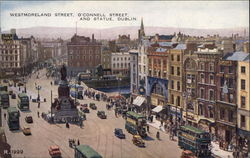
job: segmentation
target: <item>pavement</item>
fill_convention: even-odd
[[[96,103],[98,110],[103,110],[107,115],[107,119],[100,119],[97,115],[97,111],[90,109],[90,113],[86,115],[86,121],[82,124],[84,124],[83,128],[73,124],[70,124],[70,128],[66,128],[64,124],[50,124],[37,115],[37,113],[47,112],[50,110],[51,94],[51,90],[53,94],[52,99],[56,97],[58,86],[54,85],[50,85],[51,79],[44,76],[45,71],[39,71],[42,77],[36,80],[36,74],[33,74],[31,79],[28,80],[26,85],[28,94],[33,97],[37,97],[37,91],[35,88],[35,83],[36,83],[42,86],[40,93],[41,98],[46,98],[47,102],[42,102],[40,108],[38,108],[37,103],[30,102],[30,111],[24,112],[21,111],[20,123],[21,129],[17,131],[11,131],[8,129],[7,120],[4,120],[3,114],[2,114],[3,122],[3,126],[5,130],[7,141],[11,146],[12,158],[46,158],[50,157],[48,151],[49,146],[54,145],[58,145],[62,153],[62,157],[67,158],[72,158],[74,154],[74,150],[69,147],[68,139],[80,140],[80,144],[86,144],[90,146],[105,158],[167,158],[176,158],[180,157],[182,151],[178,146],[176,141],[170,141],[168,136],[165,132],[159,131],[161,132],[160,136],[161,140],[156,140],[156,132],[159,130],[155,128],[150,128],[149,136],[145,140],[145,148],[138,147],[132,143],[132,135],[125,130],[125,121],[121,116],[117,118],[115,116],[114,110],[106,110],[106,102],[93,100],[87,98],[83,100],[78,100],[81,104],[93,102]],[[114,136],[114,128],[121,128],[126,135],[126,139],[120,139]],[[24,126],[31,128],[32,136],[25,136],[21,130]],[[25,121],[25,117],[29,115],[32,116],[34,123],[28,125]],[[17,99],[10,99],[11,106],[17,106]],[[5,108],[1,113],[7,113]],[[18,150],[24,151],[21,153],[17,153]],[[15,93],[18,93],[15,88],[14,87]]]
[[[212,148],[212,153],[213,153],[215,157],[226,158],[233,158],[233,152],[225,151],[219,148],[219,144],[216,142],[211,142]],[[164,123],[162,127],[161,125],[161,122],[155,119],[155,116],[153,116],[154,117],[153,120],[152,124],[149,120],[147,123],[149,125],[161,131],[166,132],[164,128],[163,129],[164,125]],[[174,138],[178,139],[177,137]]]

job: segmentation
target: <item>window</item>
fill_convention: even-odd
[[[200,97],[203,98],[204,98],[204,88],[201,88],[200,91]]]
[[[180,61],[180,55],[177,55],[177,61]]]
[[[243,79],[241,79],[241,90],[245,90],[245,80]]]
[[[241,115],[241,127],[246,127],[246,120],[244,115]]]
[[[220,80],[220,84],[222,88],[224,84],[224,77],[221,77]]]
[[[171,104],[174,104],[174,95],[171,95]]]
[[[229,73],[233,73],[233,66],[229,66]]]
[[[245,107],[246,103],[246,99],[245,96],[241,96],[241,108],[245,108],[246,106]]]
[[[229,103],[233,103],[233,94],[230,94],[229,97]]]
[[[229,88],[233,88],[233,79],[231,78],[229,78],[229,85],[228,83]]]
[[[209,71],[214,71],[214,65],[215,64],[211,63],[209,65]]]
[[[204,74],[200,74],[200,79],[201,83],[205,83],[205,78]]]
[[[180,96],[177,96],[177,106],[180,106]]]
[[[241,66],[241,73],[245,73],[245,66]]]
[[[199,115],[203,115],[203,104],[199,104],[198,109]]]
[[[222,101],[224,101],[225,97],[222,89],[221,88],[220,99]]]
[[[213,106],[209,105],[208,107],[209,111],[209,118],[213,118],[214,116]]]
[[[214,84],[214,76],[212,75],[209,76],[210,84]]]
[[[233,122],[234,114],[232,110],[229,110],[228,113],[228,120],[229,122]]]
[[[205,67],[204,63],[200,63],[200,68],[201,70],[205,70]]]
[[[171,80],[171,89],[174,89],[174,80]]]
[[[180,76],[180,67],[177,67],[177,75]]]
[[[222,64],[220,67],[220,72],[224,72],[224,66]]]
[[[174,55],[172,53],[171,57],[171,60],[174,61]]]
[[[171,66],[171,74],[174,75],[174,68],[175,67]]]
[[[180,83],[181,82],[177,81],[177,90],[180,90]]]
[[[225,110],[221,108],[220,111],[220,119],[224,119],[225,115]]]
[[[214,91],[213,90],[209,90],[209,100],[214,100]]]

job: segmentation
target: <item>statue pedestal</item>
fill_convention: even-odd
[[[54,103],[54,107],[52,109],[52,114],[54,114],[54,122],[66,121],[69,122],[78,122],[79,120],[78,110],[77,109],[74,103],[73,99],[71,99],[70,95],[70,91],[67,80],[62,80],[59,82],[58,93],[58,101]]]

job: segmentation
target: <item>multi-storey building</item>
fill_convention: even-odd
[[[129,52],[115,52],[117,53],[112,53],[111,56],[111,67],[112,73],[113,75],[117,75],[117,77],[129,77],[130,75],[130,56]]]
[[[103,47],[102,50],[101,58],[102,62],[101,64],[103,68],[105,76],[106,75],[110,75],[111,73],[111,58],[112,54],[109,48],[107,47]]]
[[[197,45],[196,43],[191,41],[187,41],[186,44],[187,49],[185,53],[184,52],[183,63],[183,99],[185,103],[182,115],[182,119],[189,124],[195,126],[197,126],[198,116],[198,109],[197,96],[198,98],[197,90],[198,66],[198,56],[193,52],[197,51]]]
[[[167,48],[159,47],[153,47],[151,46],[148,50],[147,56],[148,60],[148,78],[149,92],[151,97],[150,100],[150,105],[153,107],[158,106],[162,106],[162,107],[166,105],[168,100],[168,90],[167,92],[168,86],[168,50]]]
[[[183,100],[183,76],[183,57],[187,47],[186,48],[186,44],[178,44],[178,45],[171,49],[170,48],[169,57],[169,70],[168,68],[169,76],[169,85],[168,87],[169,91],[168,98],[169,96],[168,103],[169,107],[170,111],[169,111],[171,115],[175,118],[175,121],[180,121],[182,116],[181,115],[183,108],[184,103]]]
[[[237,119],[237,102],[236,91],[237,81],[236,77],[237,69],[237,63],[234,59],[235,54],[233,53],[228,53],[220,60],[219,61],[217,66],[216,85],[217,89],[215,94],[216,96],[216,106],[215,108],[217,135],[220,139],[220,146],[223,147],[227,148],[229,144],[235,142],[235,138]],[[209,76],[210,80],[214,78],[215,77]]]
[[[68,66],[67,70],[69,75],[71,76],[75,76],[80,72],[88,71],[94,75],[96,71],[96,67],[100,64],[101,64],[101,43],[98,43],[95,39],[93,34],[91,40],[89,37],[79,36],[75,34],[71,39],[71,40],[68,44],[67,42],[68,60]]]
[[[237,122],[238,130],[239,138],[238,136],[239,141],[238,146],[239,146],[241,150],[247,150],[248,153],[250,153],[250,58],[249,49],[248,52],[237,52],[239,58],[236,60],[238,61],[237,68],[237,104],[238,108],[237,113]]]
[[[216,77],[217,69],[218,62],[221,56],[222,52],[216,47],[214,43],[204,43],[203,45],[199,46],[198,45],[198,49],[195,53],[197,54],[198,58],[198,87],[197,85],[198,96],[197,101],[198,99],[198,112],[199,116],[198,117],[198,121],[200,128],[212,133],[215,133],[215,117],[216,95],[216,89],[217,91],[215,79]]]
[[[3,39],[1,40],[0,47],[0,70],[2,75],[5,76],[13,75],[24,74],[24,70],[25,62],[27,58],[27,56],[26,52],[27,48],[18,37],[15,33],[13,34],[2,34]]]
[[[132,96],[137,95],[139,90],[138,75],[138,50],[131,50],[129,51],[130,55],[130,89]]]

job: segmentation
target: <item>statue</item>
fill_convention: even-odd
[[[67,69],[66,69],[65,65],[63,65],[60,71],[61,73],[61,80],[66,80],[67,73]]]

